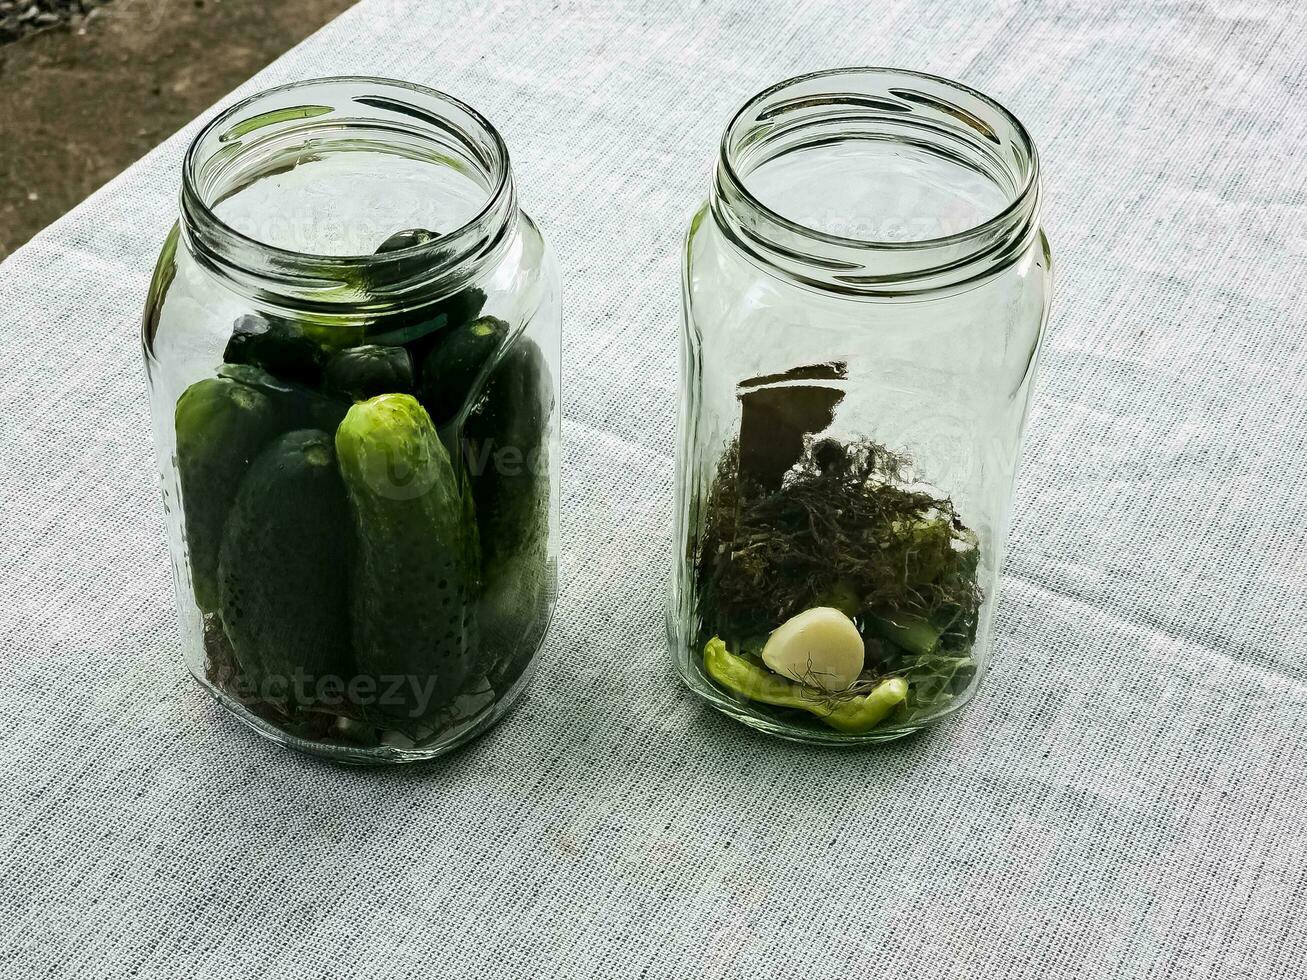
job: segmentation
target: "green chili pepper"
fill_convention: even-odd
[[[883,721],[894,708],[906,699],[909,684],[901,677],[887,678],[865,695],[859,695],[843,700],[834,700],[820,692],[787,680],[744,658],[730,653],[722,639],[715,637],[706,644],[704,656],[705,668],[712,679],[724,687],[751,700],[776,706],[799,709],[815,715],[832,728],[851,734],[865,733]]]

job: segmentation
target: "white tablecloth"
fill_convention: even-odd
[[[157,247],[174,216],[180,158],[191,126],[0,265],[0,975],[160,978],[533,977],[1259,978],[1307,976],[1307,556],[1307,164],[1307,10],[1293,0],[1149,4],[979,2],[448,2],[365,0],[241,90],[327,73],[396,75],[445,89],[482,109],[509,141],[524,202],[556,244],[566,285],[564,595],[536,682],[516,712],[489,736],[437,764],[389,772],[343,769],[273,747],[223,715],[187,675],[180,660],[138,347],[138,314]],[[773,743],[707,711],[673,682],[661,627],[669,538],[680,242],[730,112],[764,84],[804,70],[860,63],[910,67],[959,78],[999,97],[1029,125],[1044,156],[1048,226],[1059,274],[1054,319],[1019,489],[992,676],[972,709],[933,732],[878,751],[845,754]]]

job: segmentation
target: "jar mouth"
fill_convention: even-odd
[[[721,228],[753,257],[811,286],[844,292],[897,295],[962,284],[1016,257],[1037,229],[1040,188],[1037,149],[1023,124],[997,101],[963,84],[920,72],[880,67],[852,67],[815,72],[781,81],[749,99],[727,125],[721,141],[711,206]],[[778,205],[776,187],[787,187],[779,196],[802,200],[796,208]],[[895,235],[876,234],[887,223],[895,226]],[[900,212],[879,205],[899,199]]]
[[[187,149],[182,170],[181,208],[183,236],[198,257],[218,266],[240,285],[273,301],[281,299],[303,306],[383,308],[393,303],[452,291],[492,260],[505,245],[517,207],[507,147],[495,127],[476,110],[448,94],[408,82],[365,76],[341,76],[299,81],[260,92],[224,110],[204,127]],[[219,214],[225,203],[257,182],[344,149],[381,152],[422,164],[452,168],[480,186],[478,205],[449,228],[435,228],[418,243],[380,253],[355,249],[336,254],[266,241]],[[393,227],[376,237],[379,243],[404,227]],[[370,285],[365,297],[352,288],[362,281]]]

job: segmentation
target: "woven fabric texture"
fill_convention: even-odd
[[[807,2],[365,0],[241,90],[326,74],[381,74],[432,84],[477,105],[502,131],[512,151],[522,199],[556,245],[565,284],[564,595],[535,683],[513,715],[485,738],[434,765],[390,771],[344,769],[273,747],[222,714],[181,664],[139,351],[138,316],[157,249],[175,215],[180,157],[194,126],[178,134],[0,265],[0,972],[9,977],[264,978],[534,977],[1307,978],[1307,558],[1307,164],[1307,10],[1288,0],[1158,4],[1004,0]],[[674,682],[661,629],[669,542],[681,236],[706,186],[721,127],[744,98],[782,76],[850,64],[887,64],[953,76],[996,96],[1028,124],[1042,152],[1058,294],[1015,507],[993,673],[972,708],[932,732],[874,752],[840,754],[768,741],[704,709]]]

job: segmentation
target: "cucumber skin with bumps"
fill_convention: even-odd
[[[219,377],[231,379],[261,392],[271,400],[278,417],[279,432],[310,428],[333,432],[349,407],[349,402],[338,398],[333,398],[300,384],[284,381],[255,365],[223,363],[218,370]]]
[[[465,325],[446,331],[428,353],[422,365],[420,398],[436,426],[446,425],[460,414],[496,353],[508,336],[509,326],[505,321],[491,316],[483,316]]]
[[[373,345],[362,345],[337,352],[327,361],[323,376],[323,388],[329,393],[352,401],[363,400],[385,393],[411,393],[414,389],[414,373],[411,355],[404,347]]]
[[[349,645],[348,595],[353,528],[345,491],[337,467],[332,437],[321,430],[297,430],[279,436],[258,455],[246,474],[226,523],[219,561],[219,591],[222,623],[242,668],[250,678],[294,685],[301,678],[310,685],[327,676],[346,679],[354,673]]]
[[[402,346],[410,353],[414,366],[421,366],[429,353],[446,332],[461,328],[476,319],[487,300],[486,292],[478,287],[469,287],[434,302],[386,312],[368,325],[363,338],[367,343],[386,346]]]
[[[551,490],[548,451],[549,418],[554,403],[548,366],[538,345],[528,337],[518,337],[491,371],[476,405],[463,422],[462,439],[478,523],[484,584],[480,623],[492,685],[501,693],[521,674],[542,639],[548,620],[551,592],[549,549]]]
[[[476,318],[488,299],[485,291],[475,286],[470,286],[436,301],[389,312],[368,326],[365,339],[372,344],[402,345],[409,351],[414,367],[420,367],[432,347],[445,332],[460,328]],[[438,231],[412,227],[393,233],[375,249],[377,256],[394,254],[394,258],[372,263],[360,283],[366,292],[385,294],[399,285],[417,278],[429,277],[448,264],[452,257],[446,250],[432,248],[410,255],[407,250],[432,243],[441,237]]]
[[[539,346],[528,337],[518,337],[500,359],[487,378],[481,397],[462,425],[462,438],[474,496],[486,576],[491,579],[548,531],[549,477],[547,436],[553,397],[549,370]]]
[[[355,657],[360,672],[378,678],[378,692],[390,690],[402,678],[403,703],[380,704],[383,712],[418,716],[455,698],[468,676],[475,643],[476,558],[473,533],[458,476],[429,416],[414,397],[402,394],[387,394],[353,405],[335,434],[337,454],[354,518],[357,548],[353,578],[352,616]]]
[[[217,569],[224,525],[244,475],[261,448],[279,432],[276,408],[266,394],[227,378],[210,378],[199,381],[184,390],[175,407],[176,457],[192,581],[197,605],[204,612],[215,612],[218,607]]]
[[[283,318],[259,313],[248,313],[237,318],[223,356],[225,362],[260,367],[280,379],[315,386],[320,379],[327,351],[304,332],[303,325]]]

